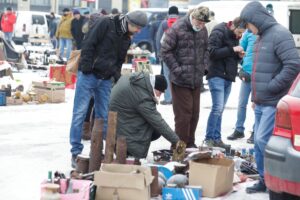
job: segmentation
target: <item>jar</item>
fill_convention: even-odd
[[[42,195],[41,196],[41,200],[60,200],[61,198],[60,199],[60,194],[58,193],[59,187],[59,186],[60,185],[51,183],[47,183],[43,185]]]

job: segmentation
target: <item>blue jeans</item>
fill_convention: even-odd
[[[275,119],[276,107],[270,106],[266,106],[256,105],[255,108],[255,121],[254,140],[254,144],[255,158],[257,166],[257,169],[261,178],[265,177],[264,176],[264,155],[265,147],[271,136],[273,132],[275,121]]]
[[[72,40],[70,39],[64,38],[60,38],[59,41],[60,53],[60,57],[62,57],[63,59],[64,55],[64,49],[66,46],[66,57],[68,61],[69,59],[72,48]]]
[[[10,43],[12,41],[12,37],[13,33],[11,32],[4,32],[4,36],[5,40],[9,41]]]
[[[215,140],[213,141],[221,140],[221,130],[222,114],[229,96],[231,89],[232,82],[219,77],[209,78],[208,83],[212,100],[212,107],[208,120],[205,140]]]
[[[246,117],[247,107],[248,101],[251,91],[251,82],[248,82],[242,81],[241,84],[239,96],[238,110],[237,113],[237,119],[235,127],[236,130],[240,132],[244,132],[245,129],[244,124]]]
[[[107,124],[108,111],[110,94],[111,93],[112,81],[110,80],[106,80],[98,79],[92,74],[85,75],[80,71],[78,71],[78,75],[74,100],[72,121],[70,131],[70,137],[71,151],[72,155],[77,155],[81,153],[83,148],[81,141],[83,123],[86,115],[91,97],[94,96],[95,118],[100,118],[104,119],[103,138],[107,137],[106,136]]]
[[[164,100],[168,102],[171,102],[172,101],[171,88],[170,90],[171,85],[169,77],[170,75],[170,71],[166,64],[166,63],[163,62],[163,73],[165,78],[166,78],[168,86],[164,93]]]

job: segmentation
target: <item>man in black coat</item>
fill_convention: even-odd
[[[84,33],[82,32],[82,28],[84,24],[85,20],[85,17],[81,15],[79,11],[74,9],[73,14],[74,17],[71,23],[71,32],[73,37],[75,41],[76,47],[76,49],[80,50],[82,46],[82,41],[84,37]]]
[[[212,108],[208,119],[205,139],[205,143],[209,146],[215,146],[225,148],[230,147],[222,142],[221,133],[221,129],[222,115],[228,98],[231,90],[231,85],[235,80],[237,72],[238,63],[243,56],[244,52],[243,48],[239,44],[239,40],[245,30],[244,27],[239,26],[242,24],[240,19],[238,17],[232,21],[228,23],[221,23],[215,26],[209,38],[208,44],[209,56],[210,59],[208,71],[207,78],[212,99]]]
[[[108,110],[109,101],[112,84],[113,81],[117,81],[121,75],[121,68],[131,42],[130,36],[140,31],[140,29],[147,24],[147,17],[145,12],[139,11],[133,11],[125,15],[105,16],[99,17],[96,23],[90,28],[83,41],[76,88],[74,101],[72,121],[70,132],[70,139],[72,158],[72,167],[76,167],[75,158],[82,152],[83,146],[81,143],[82,126],[91,97],[94,96],[95,110],[95,118],[100,118],[104,119],[103,138],[105,138],[106,134]]]

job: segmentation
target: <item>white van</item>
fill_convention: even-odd
[[[37,35],[41,37],[48,37],[48,24],[47,20],[50,16],[50,13],[45,12],[25,11],[17,11],[16,13],[17,17],[16,22],[14,28],[13,41],[17,44],[21,44],[24,42],[28,42],[28,39],[29,35]]]
[[[273,9],[273,14],[277,21],[290,30],[293,35],[297,48],[300,48],[300,25],[299,21],[300,17],[300,2],[284,1],[260,1],[265,7],[268,5],[272,5]],[[206,6],[215,13],[215,17],[216,21],[221,22],[226,22],[230,21],[239,16],[241,11],[247,3],[251,1],[206,1],[198,4],[198,6]]]

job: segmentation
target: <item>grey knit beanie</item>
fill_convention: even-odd
[[[145,12],[141,11],[136,10],[138,11],[133,11],[126,14],[125,17],[126,21],[129,23],[139,27],[143,27],[147,25],[147,16]]]

